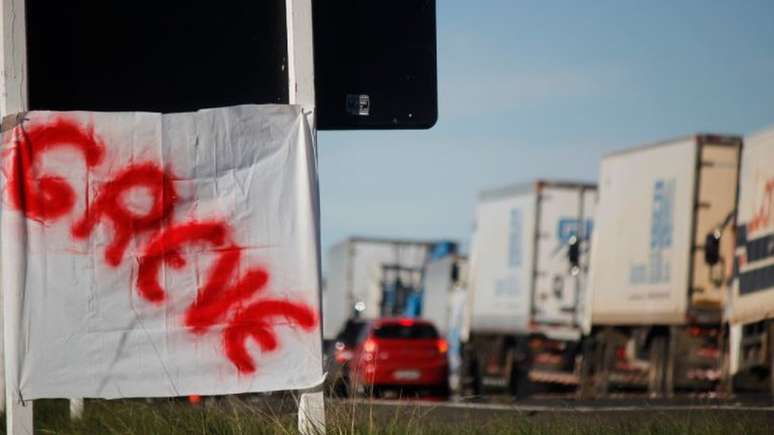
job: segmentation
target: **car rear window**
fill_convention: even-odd
[[[386,339],[435,339],[439,337],[435,327],[429,324],[418,323],[410,325],[392,324],[385,324],[375,328],[373,331],[373,336],[377,338]]]

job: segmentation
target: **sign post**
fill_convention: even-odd
[[[2,41],[0,48],[0,65],[2,69],[0,76],[0,118],[12,113],[19,113],[27,110],[27,91],[25,9],[24,0],[0,0],[0,10],[2,14],[0,34]],[[2,306],[3,369],[0,377],[4,391],[0,403],[5,410],[8,434],[33,434],[33,410],[32,401],[24,401],[15,389],[15,380],[18,376],[18,355],[15,341],[8,339],[16,334],[19,323],[18,314],[19,298],[15,288],[8,288],[7,284],[14,279],[14,275],[6,273],[0,267],[0,298]],[[18,259],[18,248],[4,238],[0,237],[1,246],[0,255]]]
[[[4,211],[0,218],[4,275],[6,372],[10,399],[163,397],[195,395],[221,395],[286,390],[317,390],[323,381],[319,322],[318,195],[314,143],[307,115],[299,105],[242,105],[174,114],[142,113],[30,111],[4,119],[3,149]],[[320,427],[320,407],[303,397],[301,421],[307,426]]]
[[[312,130],[315,152],[315,165],[317,165],[317,143],[315,101],[314,60],[312,21],[312,0],[286,0],[288,55],[288,67],[289,103],[301,105],[307,117]],[[298,401],[298,428],[300,433],[307,435],[325,433],[325,410],[322,384],[311,390],[302,391]],[[317,224],[317,237],[316,244],[318,261],[321,257],[319,218]],[[322,292],[319,295],[320,317],[322,323]],[[319,282],[322,283],[321,264],[317,263]],[[319,215],[319,191],[314,195],[317,200],[316,207]],[[323,328],[321,324],[320,328],[321,340]],[[320,371],[321,377],[323,368],[321,365]]]
[[[22,325],[20,317],[22,300],[19,289],[24,287],[19,274],[3,270],[1,283],[3,296],[3,338],[5,362],[4,370],[7,433],[13,435],[33,435],[33,404],[31,400],[24,400],[17,388],[19,376],[18,328]],[[5,260],[4,265],[12,266],[8,268],[16,271],[21,270],[22,263],[26,261],[23,240],[12,240],[8,237],[3,236],[0,254]],[[23,220],[18,220],[14,228],[24,234]]]
[[[296,167],[308,178],[300,177],[309,189],[301,193],[308,206],[303,217],[314,216],[314,222],[305,221],[308,228],[314,227],[306,236],[303,243],[309,245],[302,252],[315,254],[304,257],[306,261],[304,269],[309,274],[316,273],[316,282],[321,284],[319,201],[319,192],[317,176],[317,127],[355,129],[370,128],[428,128],[434,124],[437,114],[436,68],[435,63],[435,1],[431,0],[398,2],[407,9],[389,7],[382,9],[377,8],[355,9],[358,13],[363,13],[366,21],[385,25],[375,31],[380,38],[377,46],[354,55],[343,54],[340,46],[343,42],[351,50],[361,50],[348,33],[343,36],[339,34],[340,27],[337,23],[351,21],[350,16],[342,13],[351,9],[347,5],[340,9],[321,9],[318,2],[318,18],[313,10],[312,0],[288,0],[268,5],[268,13],[258,13],[253,9],[248,13],[242,13],[241,17],[269,19],[266,27],[273,36],[269,38],[258,38],[252,33],[239,33],[242,40],[256,42],[286,36],[287,54],[275,49],[284,45],[275,43],[270,47],[258,45],[250,46],[253,50],[251,55],[230,56],[235,59],[259,60],[257,71],[261,70],[261,65],[281,65],[281,68],[268,67],[265,72],[255,72],[255,63],[238,63],[239,67],[230,71],[240,71],[249,78],[241,80],[250,82],[246,88],[255,90],[254,81],[275,83],[270,90],[260,90],[245,100],[241,89],[226,98],[219,88],[201,98],[182,102],[180,96],[199,95],[185,90],[190,85],[199,86],[203,78],[184,74],[188,81],[182,80],[183,86],[175,87],[176,92],[168,93],[166,87],[159,88],[159,84],[177,83],[179,65],[169,61],[170,57],[162,56],[156,59],[166,59],[167,63],[155,68],[143,66],[122,78],[130,77],[129,86],[114,86],[115,71],[126,71],[120,56],[118,64],[107,65],[100,59],[99,69],[105,67],[105,72],[97,79],[102,87],[88,87],[80,92],[91,93],[90,98],[72,98],[73,94],[82,95],[67,86],[76,83],[95,83],[81,80],[83,73],[87,75],[94,65],[89,66],[90,59],[96,59],[89,53],[104,51],[106,47],[99,45],[112,39],[94,39],[93,34],[100,34],[99,28],[86,25],[90,16],[110,15],[114,19],[120,20],[139,10],[130,5],[125,9],[118,8],[96,9],[85,3],[79,5],[81,14],[75,14],[83,21],[57,21],[58,15],[49,10],[50,5],[29,0],[0,0],[2,45],[0,49],[0,115],[5,116],[16,113],[27,113],[27,118],[42,120],[48,115],[33,111],[38,109],[107,111],[130,112],[134,111],[151,112],[183,112],[196,110],[202,107],[228,107],[248,103],[285,103],[300,107],[304,123],[301,134],[304,146],[299,146],[309,152],[309,162]],[[33,364],[24,357],[30,354],[29,346],[19,347],[19,338],[28,336],[30,328],[40,331],[44,327],[24,324],[30,320],[25,316],[39,316],[40,312],[30,313],[29,307],[34,305],[39,312],[33,297],[25,293],[25,289],[34,293],[42,287],[37,283],[25,282],[24,273],[6,273],[10,269],[29,272],[30,265],[23,262],[30,245],[36,243],[32,236],[27,242],[29,224],[22,219],[17,222],[13,216],[6,221],[5,229],[14,229],[18,223],[20,237],[4,232],[2,240],[2,258],[6,271],[0,270],[0,282],[2,286],[2,333],[3,369],[0,376],[5,394],[0,396],[0,407],[5,402],[9,433],[32,433],[32,403],[30,399],[50,397],[122,397],[122,394],[108,393],[101,389],[90,389],[73,385],[44,385],[39,382],[31,388],[30,374],[40,367],[30,368]],[[309,383],[303,385],[290,383],[279,385],[274,383],[274,389],[302,389],[298,402],[298,425],[300,433],[309,434],[323,432],[325,428],[325,412],[322,383],[308,388]],[[372,82],[358,93],[359,102],[366,101],[367,110],[361,110],[354,114],[347,108],[352,95],[346,94],[351,86],[350,81],[360,82],[362,65],[370,65],[375,71],[367,70],[364,76]],[[128,136],[120,134],[120,127],[136,123],[133,128],[143,123],[117,117],[113,120],[105,121],[104,128],[113,139],[119,138],[117,143],[125,143]],[[84,35],[92,35],[72,43],[72,47],[57,44],[57,39],[51,36],[62,32],[68,25],[79,30],[85,26]],[[210,128],[215,129],[214,122],[195,134],[186,129],[187,122],[197,123],[193,115],[183,121],[183,116],[176,120],[181,122],[163,133],[173,135],[193,135],[206,134]],[[241,324],[241,328],[254,328],[247,332],[240,330],[239,337],[255,338],[259,345],[271,351],[275,345],[253,324]],[[54,70],[58,62],[71,63],[65,70],[70,75],[61,80],[51,80],[45,75],[35,76],[35,71],[48,71],[49,63]],[[326,60],[324,68],[318,66],[323,79],[315,83],[315,31],[326,37],[320,39],[323,53],[320,58]],[[127,44],[150,51],[149,58],[168,48],[159,48],[153,39],[138,41],[132,38]],[[212,19],[206,2],[201,1],[190,18],[204,24]],[[191,42],[203,34],[179,32],[182,39],[172,43],[191,48],[201,46]],[[344,124],[325,122],[323,106],[345,118]],[[323,359],[320,358],[319,369],[312,370],[308,364],[304,369],[304,374],[323,379]],[[71,399],[71,414],[76,418],[83,410],[83,399]],[[141,396],[154,390],[158,396],[166,393],[153,388],[145,389],[137,387],[133,394]],[[240,390],[241,386],[228,390],[209,388],[210,394],[227,394]],[[45,31],[34,31],[51,28],[60,29],[48,31],[48,39],[35,37],[27,41],[27,26],[32,35],[47,35]],[[285,29],[281,19],[273,20],[274,12],[282,10],[282,3],[285,9]],[[224,68],[205,70],[193,68],[208,78]],[[322,322],[321,292],[318,284],[317,293],[319,323]],[[282,81],[287,70],[287,100],[284,99],[285,84],[276,87],[277,80]],[[154,23],[161,23],[171,9],[151,18]],[[268,117],[287,127],[278,111]],[[307,319],[309,329],[319,326],[320,342],[322,338],[322,326]],[[188,393],[198,394],[197,388],[202,387],[203,383],[194,382]],[[34,77],[28,76],[28,43],[30,44],[29,59]],[[112,364],[108,371],[103,368],[102,375],[109,379],[113,369]],[[392,20],[411,26],[412,31],[407,31],[405,26],[394,26]],[[132,37],[131,33],[118,29],[117,34],[122,37]],[[114,95],[113,89],[129,89],[124,95]],[[100,281],[107,275],[102,274],[95,285],[118,285]],[[169,100],[153,101],[156,95],[171,96]],[[382,20],[384,11],[391,11],[390,20]],[[254,140],[251,146],[258,147],[263,146],[262,140]],[[180,264],[170,260],[170,268],[183,268]],[[81,116],[104,117],[99,113],[85,114],[81,111]],[[72,361],[63,360],[63,367],[73,367]],[[49,183],[48,187],[61,187],[56,176],[55,183]],[[159,137],[150,132],[151,141],[160,142]],[[262,133],[251,132],[253,138],[262,139]],[[119,261],[115,258],[109,267],[118,268]],[[175,353],[171,351],[163,356],[157,355],[159,361]],[[238,117],[238,112],[223,112],[228,116]],[[415,99],[405,101],[397,96],[410,96]],[[327,97],[320,100],[328,103],[319,103],[316,94]],[[305,287],[311,292],[313,287],[310,280]],[[188,162],[179,162],[181,167],[189,168]],[[256,29],[252,22],[247,26],[241,25],[252,30]],[[31,77],[33,82],[32,94],[28,88]],[[264,62],[264,56],[275,59],[271,62]],[[213,55],[224,52],[210,48]],[[232,128],[231,124],[226,123],[219,128]],[[85,126],[89,123],[80,118],[81,126]],[[317,91],[314,86],[320,86],[326,92]],[[149,319],[138,315],[138,322]],[[241,40],[230,35],[228,41]],[[59,58],[56,53],[67,53],[63,58]],[[208,33],[205,43],[213,41]],[[342,64],[338,59],[342,56],[347,61]],[[22,196],[30,193],[22,187]],[[196,335],[196,327],[187,324]],[[50,395],[56,387],[59,395]],[[241,6],[256,5],[246,1]],[[4,132],[14,127],[4,125]],[[168,395],[174,395],[178,389],[174,388]],[[229,37],[230,33],[224,31],[223,38]],[[90,45],[89,41],[97,41],[97,45]],[[230,359],[240,359],[232,353]],[[139,100],[131,99],[139,93]],[[39,50],[37,44],[42,44],[43,50]],[[246,370],[246,366],[240,366],[240,371]],[[69,57],[71,53],[82,57]],[[53,334],[49,338],[55,340],[57,336]],[[271,390],[268,382],[264,388]],[[152,74],[162,73],[160,78]],[[260,75],[260,80],[255,78],[255,74]],[[254,160],[245,164],[256,164]],[[145,78],[137,79],[143,73]],[[265,338],[262,343],[258,336]],[[383,55],[389,52],[392,57]],[[374,109],[372,114],[370,100]],[[288,215],[294,211],[289,208]],[[146,372],[151,375],[157,372]],[[245,322],[251,319],[241,319]],[[211,370],[205,373],[215,373]],[[298,109],[285,107],[290,110]]]

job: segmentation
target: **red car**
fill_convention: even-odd
[[[424,320],[408,318],[384,318],[371,322],[364,331],[353,353],[350,366],[350,375],[351,391],[371,393],[380,396],[389,391],[394,391],[401,395],[426,393],[432,396],[448,397],[448,361],[447,357],[448,345],[444,339],[440,338],[433,324]]]

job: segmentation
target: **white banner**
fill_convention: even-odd
[[[11,363],[18,375],[10,380],[24,399],[82,397],[102,398],[224,394],[306,388],[321,382],[321,339],[319,325],[318,223],[317,179],[313,137],[306,117],[297,105],[238,106],[178,114],[63,112],[32,112],[5,119],[3,126],[2,284],[12,316],[19,318]]]

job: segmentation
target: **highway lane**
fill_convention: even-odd
[[[488,403],[477,401],[469,401],[397,400],[362,400],[358,402],[375,406],[413,406],[423,408],[465,409],[487,411],[516,412],[614,412],[641,411],[646,410],[651,412],[672,411],[745,411],[774,412],[774,402],[767,398],[698,399],[693,398],[649,399],[631,397],[589,400],[580,400],[561,398],[530,399],[508,403]]]
[[[752,397],[723,399],[706,399],[687,397],[680,397],[672,399],[647,399],[639,397],[629,397],[598,400],[579,400],[564,398],[538,398],[508,403],[484,403],[473,401],[387,400],[353,399],[331,401],[332,408],[348,408],[360,415],[368,415],[377,420],[388,421],[396,419],[419,419],[425,422],[441,422],[447,424],[465,424],[513,419],[540,424],[552,424],[558,421],[572,425],[594,423],[615,425],[620,424],[648,424],[655,419],[665,421],[701,421],[707,419],[754,419],[766,427],[774,428],[774,402],[769,398]]]

